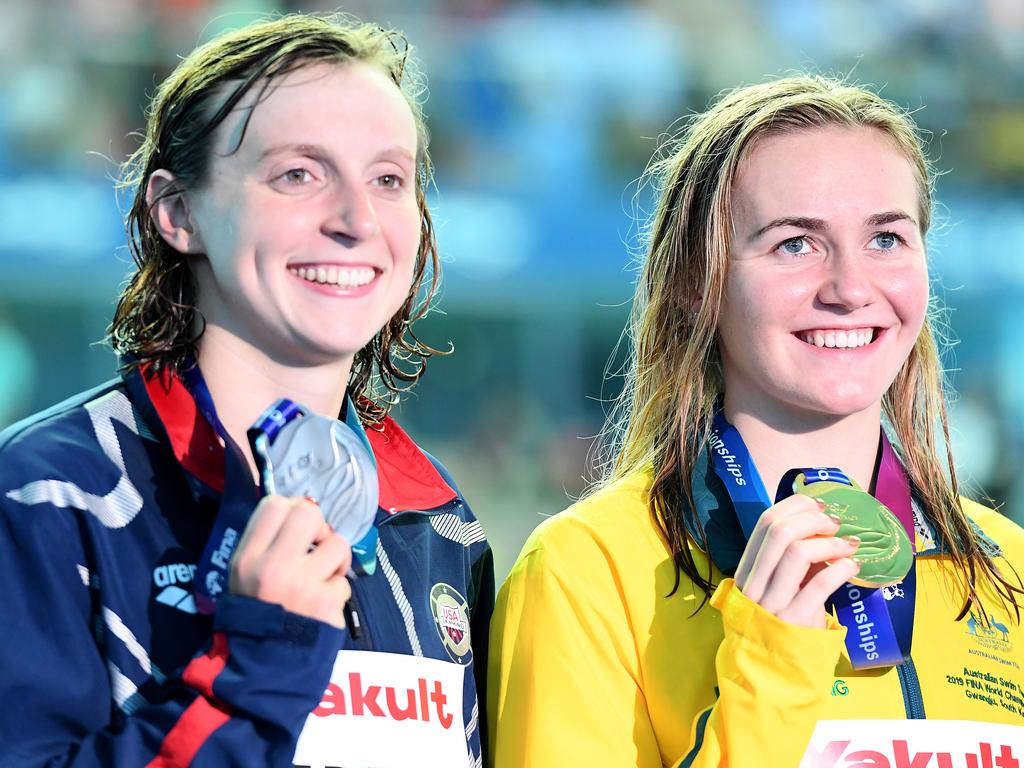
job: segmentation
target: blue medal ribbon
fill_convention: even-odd
[[[726,487],[745,538],[749,540],[757,521],[765,510],[772,505],[759,474],[740,434],[726,419],[722,411],[718,410],[714,416],[710,449],[716,473]]]
[[[227,433],[217,415],[211,395],[197,364],[190,360],[183,369],[182,380],[192,396],[200,412],[223,440],[225,448],[225,481],[219,509],[205,548],[198,564],[194,585],[196,607],[203,614],[215,613],[217,598],[228,588],[230,561],[244,529],[259,499],[259,492],[252,480],[248,463],[239,447]]]
[[[902,582],[891,587],[868,588],[846,583],[830,597],[827,607],[835,609],[838,620],[847,628],[846,649],[855,670],[898,665],[911,656],[916,586],[916,571],[914,565]],[[738,431],[725,418],[720,409],[714,416],[710,449],[716,474],[722,481],[732,502],[744,536],[748,540],[759,517],[771,504],[752,459]],[[881,438],[882,454],[875,486],[876,498],[894,512],[914,543],[913,513],[909,481],[883,431]],[[789,471],[782,477],[775,503],[792,494],[792,483],[797,474],[803,474],[807,485],[824,481],[854,485],[845,473],[835,468],[800,468]]]
[[[197,609],[203,614],[214,614],[218,597],[228,588],[230,561],[245,528],[262,494],[253,481],[248,462],[238,445],[230,437],[217,415],[211,394],[195,361],[189,360],[184,367],[182,381],[192,396],[199,411],[222,439],[225,447],[225,470],[224,487],[218,512],[205,548],[197,566],[194,588]],[[287,400],[280,400],[268,409],[249,431],[250,441],[262,434],[271,442],[284,426],[303,413],[301,406]],[[354,571],[358,574],[373,574],[376,564],[377,527],[373,524],[366,535],[352,546]],[[353,429],[365,446],[372,461],[373,454],[361,426]],[[346,422],[351,418],[354,408],[349,407]]]

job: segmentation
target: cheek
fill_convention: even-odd
[[[420,224],[421,220],[419,211],[414,204],[411,208],[403,207],[393,211],[384,225],[391,254],[394,261],[394,267],[397,272],[411,276],[419,248],[421,231]]]
[[[728,313],[730,325],[749,334],[774,329],[778,326],[789,326],[797,312],[812,303],[815,292],[815,284],[813,280],[794,272],[784,274],[734,269],[726,283],[726,300],[723,306],[723,320]]]
[[[918,274],[909,275],[902,279],[893,281],[890,285],[888,291],[893,308],[902,324],[916,332],[920,330],[924,322],[927,312],[929,300],[929,288],[927,276],[923,271]]]

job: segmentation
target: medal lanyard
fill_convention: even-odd
[[[230,560],[242,533],[259,499],[259,492],[252,480],[249,465],[241,450],[227,433],[217,415],[209,390],[195,361],[189,359],[181,379],[192,396],[200,412],[223,440],[225,448],[225,469],[224,488],[217,516],[198,566],[194,584],[196,607],[202,614],[214,614],[217,598],[228,588]]]
[[[828,605],[835,608],[838,619],[847,628],[846,647],[853,667],[858,669],[890,666],[901,663],[911,655],[916,583],[916,569],[913,564],[903,581],[891,587],[869,588],[846,583],[830,597]],[[710,449],[716,474],[722,481],[732,502],[744,536],[748,541],[759,516],[772,504],[742,437],[719,409],[714,416]],[[915,540],[911,495],[908,479],[883,431],[881,439],[881,456],[875,490],[877,499],[894,512],[907,532],[911,542]],[[776,502],[791,494],[792,476],[803,473],[808,485],[822,480],[853,485],[844,472],[833,468],[803,468],[788,471],[780,484]]]

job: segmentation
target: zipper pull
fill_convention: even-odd
[[[358,612],[353,606],[352,600],[345,604],[343,609],[346,625],[353,639],[358,639],[362,636],[361,623]]]

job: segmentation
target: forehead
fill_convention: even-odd
[[[371,151],[378,146],[399,147],[415,157],[418,142],[416,122],[409,104],[396,84],[379,68],[360,60],[335,63],[316,62],[255,84],[217,128],[214,137],[215,159],[249,160],[276,146],[291,144],[317,145],[340,152]]]
[[[768,136],[757,141],[744,152],[736,175],[733,190],[733,214],[739,218],[772,219],[781,216],[804,216],[829,219],[848,213],[857,216],[895,209],[916,211],[919,205],[917,175],[913,164],[891,137],[877,128],[828,126]]]

